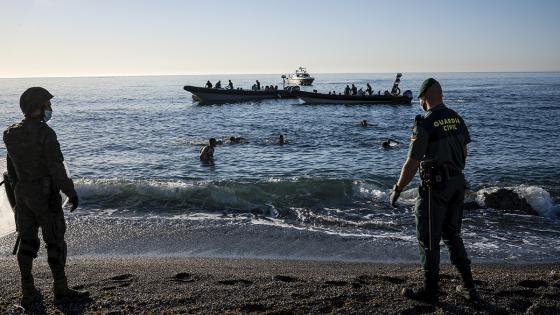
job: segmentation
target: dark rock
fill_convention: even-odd
[[[526,200],[525,198],[521,198],[518,194],[508,189],[500,188],[496,192],[490,193],[484,193],[484,201],[487,207],[499,210],[520,210],[530,215],[538,215],[535,209],[532,208]]]

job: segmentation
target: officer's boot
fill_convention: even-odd
[[[457,268],[461,276],[463,281],[463,285],[459,285],[456,287],[456,291],[468,300],[472,302],[476,302],[480,301],[480,297],[475,287],[470,266],[463,266]]]
[[[409,299],[417,300],[422,301],[429,303],[434,304],[438,302],[438,291],[439,272],[424,272],[424,278],[423,287],[419,289],[405,288],[402,291],[403,296]]]
[[[21,305],[24,306],[29,305],[38,301],[41,299],[41,294],[36,288],[34,284],[34,279],[32,275],[32,266],[33,258],[29,256],[25,255],[18,254],[18,264],[20,269],[21,277],[21,290],[22,294],[21,301]]]
[[[67,281],[66,277],[53,281],[53,290],[55,303],[58,304],[79,300],[89,297],[89,292],[85,291],[75,290],[68,287]]]
[[[34,285],[33,277],[29,279],[22,279],[21,284],[21,290],[22,294],[21,301],[20,301],[22,306],[25,306],[30,305],[41,300],[42,297],[40,292]]]

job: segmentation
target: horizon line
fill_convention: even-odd
[[[48,75],[44,76],[16,76],[0,77],[0,79],[30,79],[53,78],[97,78],[120,77],[134,77],[167,76],[201,76],[206,75],[210,76],[225,75],[283,75],[278,73],[198,73],[194,74],[97,74],[75,75],[60,75],[52,76]],[[560,73],[560,70],[533,70],[529,71],[435,71],[431,72],[423,71],[411,71],[407,72],[403,71],[391,72],[316,72],[313,74],[384,74],[405,73],[416,74],[427,73],[442,74],[465,73]]]

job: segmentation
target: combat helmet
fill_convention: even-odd
[[[44,102],[53,98],[53,95],[44,88],[40,87],[31,87],[26,90],[20,97],[20,107],[24,115],[27,115],[35,109],[40,107]]]

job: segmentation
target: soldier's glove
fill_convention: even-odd
[[[72,205],[71,206],[70,212],[72,212],[78,207],[79,203],[79,199],[77,195],[73,195],[75,196],[70,197],[68,202]]]
[[[399,185],[395,184],[392,189],[392,191],[390,197],[390,203],[391,207],[395,208],[396,206],[396,202],[400,196],[402,189],[397,186]]]

